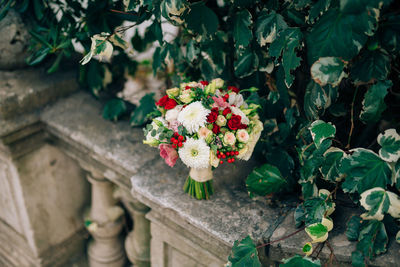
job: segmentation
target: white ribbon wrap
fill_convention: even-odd
[[[194,180],[198,182],[206,182],[213,179],[213,175],[210,164],[208,167],[209,168],[203,168],[199,169],[195,168],[191,168],[190,171],[189,176]]]

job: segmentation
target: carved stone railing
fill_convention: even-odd
[[[190,198],[181,190],[188,170],[182,163],[172,169],[157,155],[157,151],[142,144],[142,130],[131,128],[126,121],[115,123],[101,119],[101,105],[93,98],[84,92],[77,92],[43,109],[38,105],[31,108],[25,107],[29,114],[10,115],[0,121],[0,266],[72,266],[87,266],[121,266],[125,263],[131,263],[135,266],[179,267],[184,266],[224,266],[234,241],[249,234],[256,240],[265,242],[278,239],[294,231],[292,208],[286,207],[273,208],[262,199],[250,200],[242,183],[245,176],[252,168],[252,162],[230,169],[226,166],[215,171],[216,193],[210,201],[198,201]],[[258,251],[265,265],[277,262],[300,251],[301,244],[305,243],[306,237],[302,233]],[[343,225],[350,214],[358,211],[338,208],[336,221],[344,222],[335,227],[330,240],[340,265],[349,265],[351,252],[355,244],[345,240]],[[395,266],[398,258],[399,244],[391,244],[388,253],[374,261],[379,266]],[[329,251],[323,249],[320,256],[326,261],[329,257]],[[11,114],[12,105],[8,105],[7,114]],[[87,247],[87,254],[85,258],[83,245]],[[0,112],[6,113],[0,105]],[[55,96],[47,99],[55,100]]]

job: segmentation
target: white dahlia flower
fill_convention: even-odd
[[[188,138],[181,148],[179,150],[179,156],[184,164],[189,167],[199,169],[206,168],[209,166],[210,148],[203,139],[196,140],[192,138]]]
[[[179,122],[187,129],[190,134],[196,133],[199,129],[201,127],[205,126],[207,119],[207,117],[210,112],[210,110],[206,109],[199,100],[190,104],[184,108],[182,110],[179,114],[178,117],[178,122]]]

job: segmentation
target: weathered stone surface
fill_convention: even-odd
[[[20,16],[18,13],[11,9],[8,13],[0,22],[0,69],[5,69],[9,70],[26,66],[25,59],[28,54],[27,52],[29,43],[30,36],[27,30],[25,25],[22,21]]]
[[[55,73],[51,75],[47,74],[45,70],[36,68],[34,69],[27,69],[16,71],[0,71],[0,119],[8,119],[20,114],[30,112],[60,97],[65,96],[78,89],[78,85],[75,72],[67,70],[63,72]]]
[[[348,240],[345,234],[346,229],[346,225],[351,216],[360,214],[359,209],[355,208],[338,207],[332,216],[334,223],[334,228],[329,234],[329,238],[328,240],[332,247],[336,258],[339,262],[333,260],[334,266],[351,266],[351,253],[356,249],[356,242],[352,242]],[[305,231],[301,231],[301,232],[282,241],[272,244],[269,251],[270,258],[276,261],[280,261],[285,258],[288,258],[296,254],[304,255],[301,250],[304,244],[311,241]],[[400,250],[400,245],[393,242],[391,242],[388,253],[378,257],[373,261],[371,262],[371,266],[388,266],[390,267],[399,266],[396,260],[398,257]],[[290,234],[296,231],[293,212],[290,212],[279,227],[275,231],[270,240],[277,240]],[[328,262],[331,251],[326,244],[319,255],[319,258],[324,262]],[[316,248],[317,244],[314,244],[314,251]]]

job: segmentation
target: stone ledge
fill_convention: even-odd
[[[46,73],[45,69],[41,68],[31,68],[15,71],[0,71],[0,118],[8,119],[17,115],[32,111],[50,102],[55,100],[59,97],[65,96],[77,90],[79,86],[76,79],[76,75],[75,71],[70,71],[58,72],[50,75]]]

